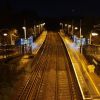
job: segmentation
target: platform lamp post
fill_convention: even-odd
[[[63,29],[63,23],[60,23],[61,27],[62,25],[62,31]]]
[[[24,25],[22,28],[24,31],[24,37],[26,40],[26,27]]]
[[[81,34],[82,30],[81,27],[82,21],[80,18],[80,53],[82,53],[82,32]]]
[[[3,57],[4,55],[6,59],[7,57],[6,46],[5,42],[4,44],[5,46],[4,45],[4,50],[3,50],[4,52]],[[2,35],[5,37],[7,37],[7,35],[9,34],[5,33]],[[6,38],[4,38],[3,41],[5,41],[4,39]],[[8,41],[6,41],[6,42],[7,42]]]
[[[71,33],[73,37],[74,31],[74,24],[73,26],[74,22],[72,19],[72,33]]]
[[[90,40],[89,44],[92,44],[92,36],[98,36],[98,33],[94,32],[91,32],[90,34],[90,38],[89,36]]]
[[[64,29],[66,35],[67,30],[67,26],[68,26],[66,23]]]
[[[13,40],[13,36],[16,37],[17,37],[16,32],[17,34],[17,29],[15,29],[10,32],[11,45],[14,45],[15,44]]]
[[[2,34],[5,36],[7,36],[7,33]]]
[[[24,25],[22,28],[24,31],[24,40],[25,38],[24,42],[26,41],[26,27]],[[26,49],[26,43],[24,43],[24,53],[25,53]]]
[[[70,31],[71,25],[68,25],[68,34],[70,34]]]
[[[78,30],[78,27],[73,28],[76,30]]]
[[[7,35],[9,34],[5,33],[2,35],[5,37],[7,37]],[[5,45],[7,41],[3,40],[5,41],[4,44]],[[5,39],[6,38],[4,38],[4,39]]]
[[[92,44],[92,36],[98,36],[98,33],[91,31],[90,35],[89,36],[89,40],[90,38],[89,44]],[[98,25],[94,25],[93,28],[100,28],[100,24],[96,24]]]
[[[5,33],[3,35],[4,37],[8,37],[6,36],[9,34]],[[5,42],[7,42],[6,40]],[[4,44],[5,46],[5,43]]]

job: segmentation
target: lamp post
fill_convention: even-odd
[[[90,31],[92,32],[90,33],[89,38],[90,39],[89,42],[90,45],[92,41],[92,36],[97,36],[99,34],[95,32]],[[96,30],[98,30],[99,27],[100,29],[100,24],[96,24],[98,25],[93,25],[93,28]],[[97,29],[95,29],[95,28],[96,28]]]
[[[80,53],[82,53],[82,35],[81,30],[82,32],[81,28],[81,25],[82,21],[80,18]]]
[[[7,36],[7,33],[2,34],[5,36]]]
[[[9,34],[6,33],[4,33],[3,36],[5,37]],[[5,39],[5,38],[4,37],[4,39]],[[5,44],[5,43],[4,42],[4,44]]]
[[[68,35],[69,33],[69,28],[71,28],[71,25],[68,25]]]
[[[16,34],[17,33],[17,29],[13,29],[15,30],[10,31],[10,33],[11,45],[14,45],[15,44],[15,40],[14,42],[13,37],[17,37]]]
[[[73,28],[76,30],[78,30],[78,27]]]
[[[62,25],[62,31],[63,29],[63,23],[60,23],[61,27]]]
[[[92,36],[97,36],[98,34],[99,33],[91,32],[90,34],[90,38],[89,36],[90,40],[89,44],[91,44],[92,40]]]
[[[74,23],[72,19],[72,37],[74,32],[74,27],[73,23]]]
[[[7,57],[6,47],[6,43],[5,45],[6,42],[4,42],[5,40],[4,39],[6,38],[4,38],[3,41],[5,46],[4,47],[4,51],[3,49],[4,53],[3,55],[6,59]],[[4,33],[3,36],[6,37],[8,34],[6,33]]]
[[[24,31],[24,37],[26,40],[26,27],[24,25],[22,28]]]
[[[64,25],[64,31],[65,35],[67,31],[67,26],[69,25],[65,24]]]
[[[24,42],[26,42],[26,27],[24,25],[22,28],[24,31],[24,40],[25,38]],[[26,53],[26,43],[24,43],[24,51],[22,52]]]
[[[67,27],[67,24],[65,24],[65,27]]]
[[[41,25],[39,23],[39,35],[41,32]]]

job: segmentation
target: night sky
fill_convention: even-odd
[[[0,0],[0,10],[3,10],[7,5],[11,5],[10,6],[14,13],[20,12],[24,10],[33,10],[41,17],[57,17],[72,16],[92,16],[90,15],[96,16],[100,15],[100,7],[99,2],[91,0],[92,1],[88,0],[84,1],[80,0],[81,1],[69,0]]]

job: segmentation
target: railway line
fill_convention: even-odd
[[[43,49],[38,57],[36,57],[34,61],[35,61],[32,66],[32,70],[30,78],[27,81],[25,86],[21,89],[20,93],[16,96],[15,100],[82,100],[80,91],[78,87],[77,83],[75,80],[74,72],[73,71],[70,64],[68,56],[63,43],[60,37],[57,33],[52,32],[48,32],[46,39],[43,46]]]

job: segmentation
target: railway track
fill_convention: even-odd
[[[62,42],[61,42],[57,45],[58,46],[56,47],[61,49],[57,49],[57,67],[56,68],[57,72],[57,76],[56,74],[57,78],[57,100],[78,100],[76,99],[81,100],[79,99],[78,98],[76,93],[78,92],[75,90],[74,82],[73,78],[71,74],[72,73],[70,69],[70,65],[69,64],[68,59],[66,59],[67,55],[66,57],[66,52]],[[58,38],[57,36],[57,40],[60,41],[61,41],[59,36]]]
[[[22,89],[20,93],[15,100],[82,100],[80,96],[79,98],[77,94],[78,89],[76,89],[76,88],[73,77],[70,67],[69,62],[66,55],[66,51],[62,42],[61,39],[57,33],[49,32],[45,41],[44,49],[43,50],[40,56],[35,60],[32,71],[31,75],[27,82],[27,83]]]
[[[47,52],[44,50],[48,50],[44,48],[48,48],[45,46],[49,46],[45,44],[41,53],[39,57],[37,55],[37,60],[36,58],[33,62],[35,61],[35,63],[32,67],[32,71],[31,75],[27,81],[25,85],[20,91],[21,91],[20,94],[19,93],[16,99],[17,100],[27,100],[32,97],[31,96],[33,96],[35,98],[35,96],[32,95],[37,95],[36,94],[36,92],[39,86],[42,81],[45,69],[45,66],[42,66],[44,63],[47,64],[45,63],[47,59],[46,58],[46,53],[43,52]]]

